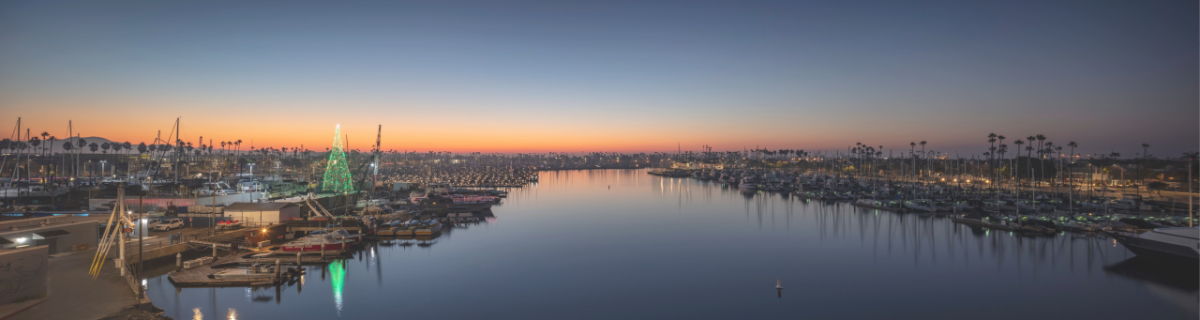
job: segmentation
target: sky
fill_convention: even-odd
[[[335,124],[348,136],[351,148],[369,149],[381,124],[383,150],[511,152],[642,152],[749,148],[833,150],[860,143],[901,151],[912,141],[928,141],[929,149],[968,154],[986,151],[989,132],[1016,138],[1042,133],[1059,146],[1075,140],[1083,153],[1141,152],[1141,143],[1151,143],[1153,156],[1172,157],[1200,146],[1200,26],[1196,1],[591,1],[0,1],[0,121],[8,131],[20,116],[25,127],[65,137],[69,120],[77,133],[119,141],[148,142],[181,118],[183,139],[242,140],[257,147],[298,147],[322,151],[332,143]]]

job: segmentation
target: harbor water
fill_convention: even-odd
[[[1028,237],[958,225],[943,217],[869,210],[840,203],[802,200],[768,192],[744,192],[712,182],[647,175],[645,170],[541,171],[539,183],[511,190],[507,199],[492,208],[495,217],[465,229],[453,229],[419,245],[403,245],[404,240],[369,243],[351,258],[322,267],[312,266],[299,283],[263,288],[175,288],[164,274],[147,279],[148,297],[174,319],[662,319],[666,318],[711,319],[792,318],[831,319],[899,318],[906,319],[1195,319],[1197,314],[1197,273],[1138,258],[1105,236],[1065,233],[1050,237]]]

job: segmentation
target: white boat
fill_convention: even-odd
[[[739,185],[740,189],[750,190],[754,190],[759,188],[759,184],[758,180],[754,177],[750,176],[751,177],[746,177],[742,179]]]
[[[211,275],[213,279],[224,280],[260,281],[268,281],[272,280],[275,274],[273,273],[255,273],[252,269],[237,268],[235,269],[226,269],[218,272]]]
[[[291,252],[300,251],[311,251],[316,252],[323,251],[339,251],[344,249],[349,245],[352,240],[340,239],[329,233],[324,233],[320,234],[315,234],[303,237],[294,241],[281,246],[281,251],[287,251]]]
[[[927,199],[915,199],[913,200],[908,200],[904,202],[904,207],[910,209],[914,211],[923,212],[935,212],[933,202]]]
[[[1180,264],[1181,265],[1195,267],[1200,260],[1200,228],[1194,227],[1175,227],[1171,228],[1157,228],[1141,234],[1127,232],[1109,231],[1105,232],[1122,244],[1128,249],[1138,255],[1157,260]]]
[[[6,198],[4,199],[23,197],[44,197],[64,194],[68,191],[65,187],[53,188],[49,186],[38,184],[12,183],[8,183],[0,186],[0,198]]]

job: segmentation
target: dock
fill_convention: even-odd
[[[256,258],[254,253],[232,255],[219,258],[210,263],[190,269],[176,271],[168,273],[168,279],[177,287],[233,287],[256,286],[271,286],[282,280],[268,274],[264,278],[248,279],[220,279],[210,278],[208,276],[230,268],[238,268],[252,265],[257,262],[264,263],[272,263],[278,259],[282,269],[295,266],[298,258],[293,254],[274,254]],[[345,258],[338,253],[325,256],[301,255],[298,262],[302,265],[324,265],[336,259]],[[281,272],[281,278],[289,277],[287,272]]]

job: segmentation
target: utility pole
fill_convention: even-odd
[[[125,260],[125,251],[126,243],[125,239],[127,235],[123,230],[118,230],[119,250],[119,260],[121,264],[119,267],[121,276],[126,275],[126,268],[127,264]],[[118,188],[118,207],[120,208],[118,214],[124,217],[126,214],[126,207],[124,202],[125,196],[124,198],[125,188]],[[123,221],[116,221],[117,225],[122,229],[124,229]]]
[[[139,261],[136,276],[136,278],[142,278],[144,266],[143,265],[143,253],[144,243],[142,242],[144,238],[144,230],[148,230],[145,226],[144,213],[143,208],[144,192],[139,192],[139,207],[138,205],[139,212],[137,227],[142,230],[138,230],[139,238],[139,257],[138,255]],[[138,297],[143,299],[145,295],[144,288],[139,282],[138,287]]]

